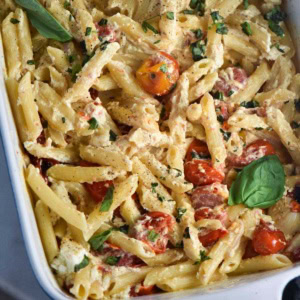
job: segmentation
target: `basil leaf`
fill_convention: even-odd
[[[92,118],[88,120],[88,122],[90,126],[89,125],[89,130],[94,130],[98,128],[98,124],[97,120],[93,117]]]
[[[242,30],[246,35],[251,36],[252,34],[252,30],[250,24],[247,22],[245,22],[241,24]]]
[[[109,209],[113,201],[113,198],[114,186],[111,186],[107,191],[103,201],[100,208],[100,212],[107,212]]]
[[[155,242],[156,240],[159,236],[160,235],[153,230],[151,230],[149,231],[147,237],[148,235],[148,240],[152,242]]]
[[[36,0],[16,0],[15,2],[22,7],[26,9],[27,14],[32,24],[38,31],[42,35],[47,38],[62,42],[66,42],[72,40],[72,36],[52,15]]]
[[[174,12],[167,12],[166,15],[167,19],[172,20],[174,20]]]
[[[112,141],[116,141],[117,137],[117,134],[112,130],[110,130],[109,133],[109,140]]]
[[[78,272],[81,269],[85,268],[89,263],[89,259],[85,254],[83,259],[79,264],[75,265],[74,270],[74,272]]]
[[[265,156],[251,163],[240,172],[231,187],[229,196],[228,205],[236,205],[241,203],[250,208],[267,208],[275,204],[282,196],[284,192],[285,178],[285,174],[282,166],[277,156],[275,155],[268,155],[270,156]]]
[[[97,235],[92,237],[88,242],[93,250],[101,251],[103,247],[104,242],[108,239],[111,233],[114,229],[112,228],[110,229],[105,231]]]

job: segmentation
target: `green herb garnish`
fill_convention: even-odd
[[[223,135],[224,140],[227,141],[229,140],[231,136],[231,132],[224,131],[221,127],[220,130]]]
[[[156,241],[159,236],[160,235],[153,230],[151,230],[149,231],[147,236],[149,241],[154,242]]]
[[[153,33],[157,34],[160,32],[152,26],[152,25],[145,21],[143,21],[142,26],[143,31],[146,33],[148,29],[152,31]]]
[[[109,209],[113,201],[114,186],[110,186],[105,195],[104,199],[101,204],[100,211],[101,212],[105,212],[109,211]]]
[[[77,272],[82,269],[86,267],[89,263],[89,259],[85,254],[83,259],[79,264],[75,265],[74,270],[74,272]]]
[[[246,35],[250,36],[252,35],[252,31],[249,23],[247,22],[245,22],[241,24],[242,30]]]
[[[17,19],[13,18],[12,19],[11,17],[10,22],[13,24],[17,24],[21,22]]]
[[[244,101],[240,103],[240,106],[243,107],[248,108],[246,109],[250,108],[254,108],[259,107],[259,102],[255,101],[256,100],[252,100],[250,101]]]
[[[177,213],[176,220],[179,224],[180,223],[182,216],[186,213],[187,209],[183,208],[177,208]]]
[[[33,60],[28,60],[27,63],[29,65],[35,65],[35,61]]]
[[[166,73],[168,70],[167,66],[168,65],[164,64],[160,67],[160,70],[164,73]]]
[[[92,28],[90,27],[86,27],[85,36],[89,36],[91,34],[92,30]]]
[[[98,124],[97,120],[93,117],[89,120],[88,121],[88,122],[90,126],[89,125],[89,130],[94,130],[98,128]]]
[[[112,130],[110,130],[109,133],[109,140],[112,141],[116,141],[117,137],[117,134]]]
[[[200,255],[200,259],[195,262],[194,265],[198,265],[207,260],[211,259],[212,258],[206,255],[206,251],[204,250],[200,250],[199,257]]]
[[[116,265],[119,261],[121,257],[117,256],[108,256],[105,261],[105,263],[112,266]]]
[[[166,15],[167,19],[172,20],[174,20],[174,12],[167,12]]]

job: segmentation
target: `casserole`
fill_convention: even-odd
[[[1,95],[1,130],[3,139],[16,201],[21,223],[27,249],[31,263],[39,281],[47,293],[55,299],[67,299],[69,296],[63,294],[60,290],[48,266],[40,240],[28,194],[22,172],[23,163],[21,155],[21,151],[7,97],[5,91],[3,76],[1,73],[1,85],[0,87],[3,92]],[[203,298],[210,299],[218,297],[220,292],[224,298],[237,299],[242,295],[246,299],[251,299],[260,295],[268,296],[271,298],[280,297],[281,290],[286,282],[295,276],[299,275],[299,266],[295,265],[289,269],[245,276],[204,288],[196,290],[187,291],[173,294],[175,298],[195,299],[200,295],[204,295]],[[287,12],[290,12],[290,22],[297,25],[297,19],[295,13],[299,8],[299,4],[295,1],[290,1],[287,5]],[[299,44],[299,40],[297,40],[297,30],[300,26],[292,26],[291,29],[294,36],[294,41]],[[160,300],[170,296],[168,295],[160,295]],[[1,59],[4,55],[1,51]]]

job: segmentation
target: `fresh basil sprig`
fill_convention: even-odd
[[[32,24],[38,31],[42,35],[47,38],[56,40],[62,42],[66,42],[72,40],[72,36],[52,15],[36,0],[16,0],[15,2],[22,7],[26,9],[27,14]]]
[[[243,204],[250,208],[267,208],[273,205],[283,196],[285,181],[285,174],[282,166],[277,156],[275,155],[269,155],[254,161],[247,166],[238,174],[237,178],[231,186],[228,204],[231,205]]]

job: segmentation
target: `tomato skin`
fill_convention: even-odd
[[[206,247],[213,245],[217,240],[221,238],[227,234],[227,231],[222,229],[218,229],[209,232],[203,235],[202,236],[200,232],[198,236],[198,237],[203,246]]]
[[[84,186],[90,194],[95,202],[98,203],[102,202],[108,190],[112,185],[113,187],[113,181],[107,180],[107,181],[88,183],[84,183]]]
[[[136,71],[136,76],[139,83],[145,91],[153,95],[161,96],[169,93],[172,88],[177,81],[179,77],[179,65],[177,61],[170,55],[164,52],[158,52],[156,55],[151,57],[144,61],[140,68]],[[160,69],[166,67],[166,70]]]
[[[232,157],[228,160],[230,160],[230,165],[234,166],[235,167],[242,167],[246,166],[252,162],[264,156],[277,154],[273,146],[268,142],[264,140],[258,140],[248,145],[244,150],[241,156]]]
[[[201,141],[197,139],[194,139],[192,143],[190,145],[187,151],[186,156],[186,161],[190,161],[193,160],[193,156],[192,153],[193,153],[199,156],[204,159],[205,158],[209,159],[210,158],[210,154],[206,143]]]
[[[300,202],[299,204],[296,200],[292,200],[290,204],[291,211],[293,212],[300,213]]]
[[[142,284],[141,284],[138,292],[135,291],[136,287],[137,286],[134,286],[131,288],[130,295],[132,297],[142,296],[146,295],[150,295],[155,293],[155,285],[145,286]]]
[[[215,217],[215,216],[211,208],[206,207],[196,210],[195,214],[194,218],[195,216],[195,221],[198,221],[204,219],[214,219]]]
[[[249,240],[246,246],[245,252],[243,256],[243,259],[246,259],[255,257],[259,255],[255,250],[254,250],[252,241],[250,240]]]
[[[115,42],[117,39],[117,34],[113,26],[109,24],[104,25],[100,25],[97,23],[95,23],[95,26],[97,30],[99,38],[107,38],[108,42]]]
[[[195,185],[208,185],[217,182],[222,182],[224,179],[224,174],[216,169],[212,167],[211,163],[208,162],[203,160],[195,159],[186,163],[185,162],[184,168],[185,176],[187,180]]]
[[[162,212],[155,211],[144,214],[137,222],[134,231],[133,236],[137,239],[142,241],[148,245],[149,245],[152,250],[157,254],[165,252],[169,238],[169,234],[173,229],[175,222],[174,218],[170,215]],[[148,234],[150,230],[153,230],[158,236],[155,241],[150,241],[148,238]],[[143,230],[136,230],[136,227],[143,228]]]
[[[282,231],[278,230],[272,230],[266,223],[262,222],[260,224],[255,230],[253,235],[252,244],[255,251],[256,252],[261,255],[268,255],[277,253],[285,248],[285,247],[287,243],[284,235]]]

